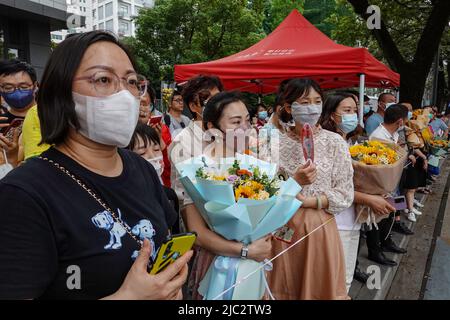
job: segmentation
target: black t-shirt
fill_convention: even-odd
[[[34,157],[0,181],[0,299],[98,299],[114,293],[119,289],[135,258],[139,245],[91,196],[69,177],[49,163]],[[164,193],[156,172],[150,164],[136,154],[123,150],[118,150],[124,164],[122,175],[112,178],[98,175],[81,166],[73,160],[52,147],[42,155],[59,163],[80,179],[109,205],[116,214],[121,214],[121,219],[130,227],[138,239],[150,238],[155,247],[154,253],[167,236],[169,228],[177,222],[177,215]]]

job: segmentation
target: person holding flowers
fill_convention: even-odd
[[[185,160],[202,155],[218,160],[226,155],[233,157],[237,151],[244,151],[236,149],[234,139],[226,139],[226,133],[240,132],[250,128],[250,116],[246,107],[237,93],[233,92],[221,92],[209,99],[202,114],[201,130],[197,123],[195,125],[200,131],[195,132],[195,136],[190,139],[183,133],[178,135],[172,145],[170,156],[174,165]],[[243,257],[260,262],[270,257],[271,249],[271,236],[260,239],[246,246],[237,241],[226,239],[217,233],[209,229],[207,224],[198,209],[181,184],[179,175],[177,175],[176,186],[178,194],[182,194],[181,214],[187,230],[196,232],[198,236],[196,243],[195,258],[190,276],[189,287],[193,299],[203,299],[198,288],[215,256],[238,257]],[[235,192],[242,193],[249,191],[242,188]]]
[[[347,293],[349,290],[352,282],[358,255],[361,224],[357,220],[357,216],[355,208],[355,204],[360,204],[368,206],[378,215],[383,215],[395,211],[395,208],[380,195],[372,195],[354,190],[354,203],[349,207],[336,216],[336,221],[344,251],[346,270],[346,279]],[[343,92],[329,95],[326,100],[320,122],[322,128],[336,133],[342,136],[347,143],[351,146],[351,139],[355,134],[358,124],[357,105],[354,96],[350,93]],[[394,161],[394,154],[388,155],[388,161]],[[358,146],[354,146],[355,153],[362,149]],[[368,165],[374,161],[370,158],[367,158]]]
[[[283,93],[283,115],[294,120],[296,126],[290,133],[280,133],[279,145],[279,166],[285,174],[295,179],[304,188],[297,196],[303,203],[301,208],[289,222],[288,226],[294,233],[291,244],[309,234],[310,235],[275,260],[273,270],[269,275],[269,285],[276,299],[300,300],[307,299],[348,299],[345,283],[345,264],[343,250],[334,216],[351,206],[354,197],[353,186],[353,170],[348,147],[342,137],[321,127],[318,122],[322,112],[322,92],[320,87],[314,80],[295,78],[287,83]],[[301,140],[306,138],[304,132],[307,124],[312,128],[313,142],[308,151],[304,152]],[[290,245],[277,239],[273,243],[273,256],[279,253]],[[278,159],[272,158],[266,154],[267,160],[277,161]]]
[[[387,258],[384,254],[384,252],[390,252],[403,254],[407,252],[406,249],[399,247],[393,240],[390,233],[395,222],[400,223],[399,218],[392,214],[389,217],[382,220],[378,223],[379,230],[372,228],[367,234],[367,243],[369,254],[369,260],[388,266],[397,266],[396,262]],[[399,131],[403,130],[404,126],[408,119],[408,108],[399,104],[393,104],[385,111],[384,120],[373,133],[369,136],[369,140],[379,140],[397,145],[399,138]],[[410,161],[415,161],[415,157],[412,155],[408,155]],[[394,183],[398,186],[400,178]]]

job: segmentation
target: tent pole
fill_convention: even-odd
[[[364,89],[365,83],[365,74],[360,74],[359,77],[360,77],[359,92],[359,110],[358,110],[361,128],[362,126],[364,129],[364,123],[363,119],[364,113],[364,95],[365,87]]]

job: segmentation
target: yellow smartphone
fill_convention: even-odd
[[[164,270],[165,268],[187,252],[192,248],[196,240],[197,235],[194,231],[189,233],[180,234],[176,235],[172,235],[167,241],[163,243],[158,251],[156,258],[150,270],[150,274],[154,275]]]

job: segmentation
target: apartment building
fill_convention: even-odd
[[[67,20],[67,5],[66,0],[0,0],[0,59],[18,58],[27,61],[36,68],[39,77],[42,73],[51,51],[51,39],[50,32],[56,30],[66,28]]]

